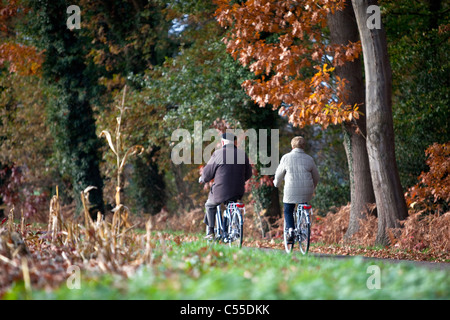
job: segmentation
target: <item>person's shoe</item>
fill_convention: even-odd
[[[291,228],[290,227],[288,231],[287,242],[289,244],[293,244],[294,242],[294,230]]]
[[[207,228],[207,233],[205,237],[204,238],[204,239],[209,240],[215,239],[214,238],[214,228],[208,227]]]

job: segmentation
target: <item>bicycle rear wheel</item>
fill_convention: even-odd
[[[310,227],[311,227],[307,213],[305,210],[301,209],[300,211],[298,224],[297,225],[297,239],[299,243],[299,247],[301,252],[305,255],[308,252],[310,244]]]
[[[243,221],[242,216],[238,210],[234,210],[231,216],[231,220],[228,226],[228,238],[230,247],[235,246],[239,247],[240,248],[242,247],[243,239]]]
[[[284,242],[285,250],[287,253],[291,253],[294,247],[294,241],[290,241],[292,242],[288,243],[288,230],[286,226],[286,222],[284,219],[284,226],[283,231],[284,229]],[[296,221],[296,215],[294,215],[294,226]]]

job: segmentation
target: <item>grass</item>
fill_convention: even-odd
[[[450,282],[449,271],[425,269],[404,264],[393,264],[364,261],[360,258],[336,259],[327,259],[297,254],[289,255],[279,250],[264,250],[253,248],[235,249],[220,244],[210,245],[202,240],[182,242],[177,234],[172,240],[161,241],[152,251],[152,263],[140,267],[127,277],[119,274],[102,274],[85,271],[81,272],[80,289],[71,289],[64,283],[54,290],[34,290],[28,293],[23,282],[16,282],[5,295],[4,299],[156,299],[191,299],[195,300],[218,299],[274,300],[287,299],[450,299]],[[369,267],[374,265],[379,272],[380,289],[369,289],[370,285],[377,275]]]

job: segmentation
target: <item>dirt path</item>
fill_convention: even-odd
[[[342,255],[319,253],[310,252],[307,254],[318,258],[329,259],[346,259],[359,257],[366,261],[373,261],[374,263],[378,262],[396,264],[400,263],[404,264],[408,264],[412,265],[416,267],[422,267],[435,270],[450,270],[450,263],[438,262],[417,261],[386,258],[369,257],[358,255]],[[281,250],[274,248],[256,248],[251,246],[249,247],[244,247],[247,249],[259,249],[268,251],[273,250]],[[294,255],[303,255],[298,250],[293,252]]]
[[[407,260],[394,259],[386,258],[380,258],[361,256],[342,255],[338,255],[318,253],[309,253],[310,255],[321,258],[336,259],[343,259],[359,257],[366,261],[380,262],[387,263],[398,264],[396,263],[408,264],[413,265],[417,267],[423,267],[436,270],[450,270],[450,263],[436,262],[419,261]],[[301,254],[300,252],[295,254]]]

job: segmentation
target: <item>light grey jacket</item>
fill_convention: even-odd
[[[279,187],[284,177],[285,182],[283,200],[284,203],[302,203],[309,202],[319,181],[319,174],[313,158],[305,153],[301,148],[296,148],[282,157],[279,165],[275,173],[274,186]]]

